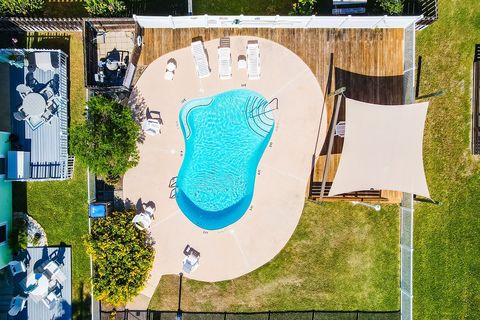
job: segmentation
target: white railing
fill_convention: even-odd
[[[405,28],[411,25],[421,18],[421,16],[316,16],[245,16],[241,15],[237,16],[212,16],[208,15],[198,16],[138,16],[134,15],[133,17],[140,26],[144,28],[187,28]]]

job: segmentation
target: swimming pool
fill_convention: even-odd
[[[221,93],[212,97],[190,100],[181,108],[179,116],[180,124],[185,141],[186,148],[183,162],[177,177],[176,192],[176,201],[182,211],[189,220],[201,228],[208,230],[214,230],[223,228],[239,220],[248,209],[252,200],[257,166],[267,146],[272,134],[274,126],[274,119],[268,101],[260,94],[254,91],[245,89],[238,89]]]

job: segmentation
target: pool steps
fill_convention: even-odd
[[[270,132],[274,124],[274,120],[272,114],[272,110],[270,106],[268,101],[260,97],[256,97],[254,96],[247,99],[247,103],[246,110],[246,116],[248,124],[251,130],[262,137],[266,137]]]

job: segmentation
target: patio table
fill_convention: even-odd
[[[40,94],[38,93],[31,93],[27,94],[23,101],[22,108],[23,108],[23,112],[28,116],[41,116],[44,112],[46,108],[46,101],[44,97]]]
[[[30,273],[26,279],[25,287],[26,292],[33,301],[38,302],[48,295],[49,285],[48,287],[49,282],[48,278],[44,274],[40,273]],[[32,288],[34,289],[29,289]]]

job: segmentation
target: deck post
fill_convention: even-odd
[[[337,96],[337,100],[331,123],[332,129],[330,132],[328,147],[327,151],[326,158],[322,180],[320,199],[323,200],[326,183],[326,179],[328,172],[328,167],[331,153],[333,145],[334,133],[334,129],[337,122],[343,94],[346,90],[346,87],[341,87],[334,92],[332,95]]]

